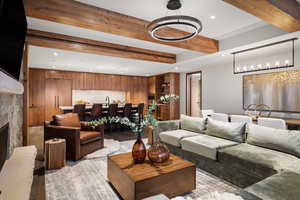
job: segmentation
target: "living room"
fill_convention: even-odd
[[[63,199],[78,200],[93,199],[198,200],[300,200],[299,140],[300,128],[300,40],[300,4],[298,0],[273,1],[269,0],[254,1],[220,0],[190,1],[177,0],[151,1],[129,0],[117,1],[91,0],[0,0],[0,20],[5,30],[1,30],[0,63],[0,199],[7,200],[32,199]]]

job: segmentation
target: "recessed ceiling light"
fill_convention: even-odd
[[[57,66],[53,66],[51,67],[55,69],[56,67]]]
[[[179,68],[177,66],[173,69],[178,70]]]
[[[220,55],[223,57],[225,57],[227,55],[223,53],[223,54]]]
[[[58,56],[58,53],[56,52],[54,52],[54,56]]]
[[[216,16],[212,15],[211,14],[210,19],[214,20],[215,18],[216,20]]]

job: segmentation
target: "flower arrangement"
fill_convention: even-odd
[[[142,134],[147,126],[151,126],[156,127],[157,125],[157,120],[153,114],[153,113],[157,106],[157,102],[153,102],[149,107],[145,116],[143,120],[139,121],[130,121],[128,118],[124,117],[117,117],[119,116],[106,118],[107,117],[99,118],[99,119],[88,122],[87,121],[87,125],[94,127],[107,123],[120,123],[121,125],[125,125],[129,127],[133,132],[134,134],[138,136]],[[180,98],[174,94],[169,94],[167,95],[161,96],[160,99],[163,103],[167,103],[172,102]]]
[[[115,116],[117,117],[112,117],[106,118],[108,117],[99,118],[99,119],[88,122],[87,121],[87,125],[94,127],[98,126],[102,124],[109,123],[120,123],[121,125],[125,125],[129,127],[133,132],[134,134],[138,135],[143,133],[146,127],[146,126],[150,125],[155,127],[156,125],[157,127],[157,120],[153,114],[153,112],[156,108],[157,104],[155,103],[154,103],[150,105],[147,111],[147,113],[144,119],[140,121],[133,121],[135,122],[130,121],[127,117],[121,117]]]
[[[179,100],[179,96],[178,96],[174,94],[168,94],[160,97],[160,101],[164,104],[165,104],[176,101],[178,98]]]

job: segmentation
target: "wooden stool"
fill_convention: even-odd
[[[66,150],[66,143],[65,139],[50,139],[52,140],[47,140],[45,143],[45,147],[46,167],[48,170],[57,169],[59,169],[65,166]]]

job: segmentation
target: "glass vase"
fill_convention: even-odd
[[[170,155],[169,151],[166,145],[160,142],[160,140],[158,140],[152,145],[151,146],[148,151],[148,156],[149,160],[153,162],[154,163],[161,163],[165,162],[169,159]]]
[[[138,134],[137,139],[133,146],[132,151],[132,156],[135,163],[143,163],[145,161],[146,155],[146,148],[144,142],[142,141],[141,134]]]

